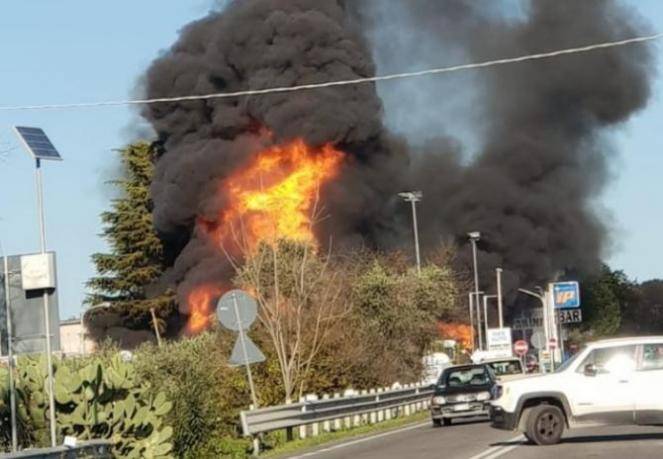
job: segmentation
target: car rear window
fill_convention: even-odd
[[[495,375],[498,376],[518,374],[522,374],[522,369],[520,361],[516,360],[506,360],[504,361],[489,362],[488,364],[493,370]]]
[[[444,383],[449,387],[466,387],[486,385],[490,383],[489,375],[484,366],[479,366],[475,367],[471,367],[455,369],[448,371],[446,374]]]

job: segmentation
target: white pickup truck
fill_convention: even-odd
[[[558,444],[565,429],[593,425],[663,425],[663,336],[613,339],[591,343],[566,362],[553,373],[516,380],[503,382],[493,387],[492,401],[489,409],[493,428],[521,431],[530,441],[540,445]]]

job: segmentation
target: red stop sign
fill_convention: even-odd
[[[517,355],[522,356],[526,355],[529,349],[528,343],[523,340],[519,340],[514,343],[514,351]]]

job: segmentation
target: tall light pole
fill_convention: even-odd
[[[41,164],[41,160],[62,160],[60,155],[42,129],[34,127],[21,127],[15,126],[14,130],[25,148],[35,161],[35,173],[38,211],[41,255],[46,255],[46,244],[45,231]],[[50,315],[47,288],[43,288],[44,325],[45,333],[48,395],[49,395],[49,413],[51,446],[55,447],[57,442],[56,431],[54,388],[54,379],[52,361]]]
[[[476,244],[479,239],[480,241],[481,233],[477,231],[475,231],[467,234],[472,246],[473,260],[474,288],[474,294],[476,298],[477,312],[478,310],[477,319],[477,326],[478,332],[480,339],[479,343],[481,348],[481,322],[480,318],[479,295],[479,280],[478,276],[477,253],[477,248]]]
[[[410,202],[412,207],[413,227],[415,248],[417,271],[419,275],[421,271],[420,251],[419,247],[418,232],[418,227],[416,209],[416,203],[422,200],[423,193],[420,191],[412,191],[410,192],[405,192],[399,193],[399,196],[405,200],[406,202]]]
[[[16,404],[14,376],[13,341],[10,295],[10,290],[8,260],[1,240],[0,243],[0,252],[3,258],[5,303],[8,350],[8,363],[9,371],[8,371],[10,398],[11,433],[12,441],[12,452],[16,452],[18,447],[17,440],[17,427]]]
[[[502,272],[503,272],[502,268],[496,268],[497,291],[498,309],[498,314],[499,328],[503,328],[503,304],[502,285],[501,281],[502,277]]]

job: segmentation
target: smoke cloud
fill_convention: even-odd
[[[369,84],[263,96],[151,105],[143,113],[162,141],[163,152],[158,161],[152,190],[155,225],[168,244],[173,266],[165,282],[178,284],[181,296],[198,283],[228,279],[230,269],[218,250],[195,230],[196,217],[216,218],[228,199],[218,194],[218,184],[268,144],[301,137],[314,146],[330,142],[350,155],[339,177],[322,191],[327,218],[318,230],[321,242],[333,237],[335,246],[366,244],[383,249],[410,247],[411,231],[408,207],[396,197],[397,191],[423,189],[419,224],[424,251],[445,239],[461,240],[468,231],[482,231],[481,258],[484,269],[502,265],[512,286],[548,281],[559,272],[584,272],[598,265],[608,232],[594,208],[594,199],[607,184],[611,150],[609,132],[646,104],[650,94],[653,58],[644,44],[551,59],[397,83]],[[247,0],[231,2],[225,9],[186,26],[172,48],[152,64],[145,79],[147,97],[167,97],[313,83],[526,54],[632,37],[648,31],[631,11],[610,0],[559,1],[546,0],[518,3],[519,8],[477,7],[478,3],[455,0],[395,0],[388,5],[378,0]]]

